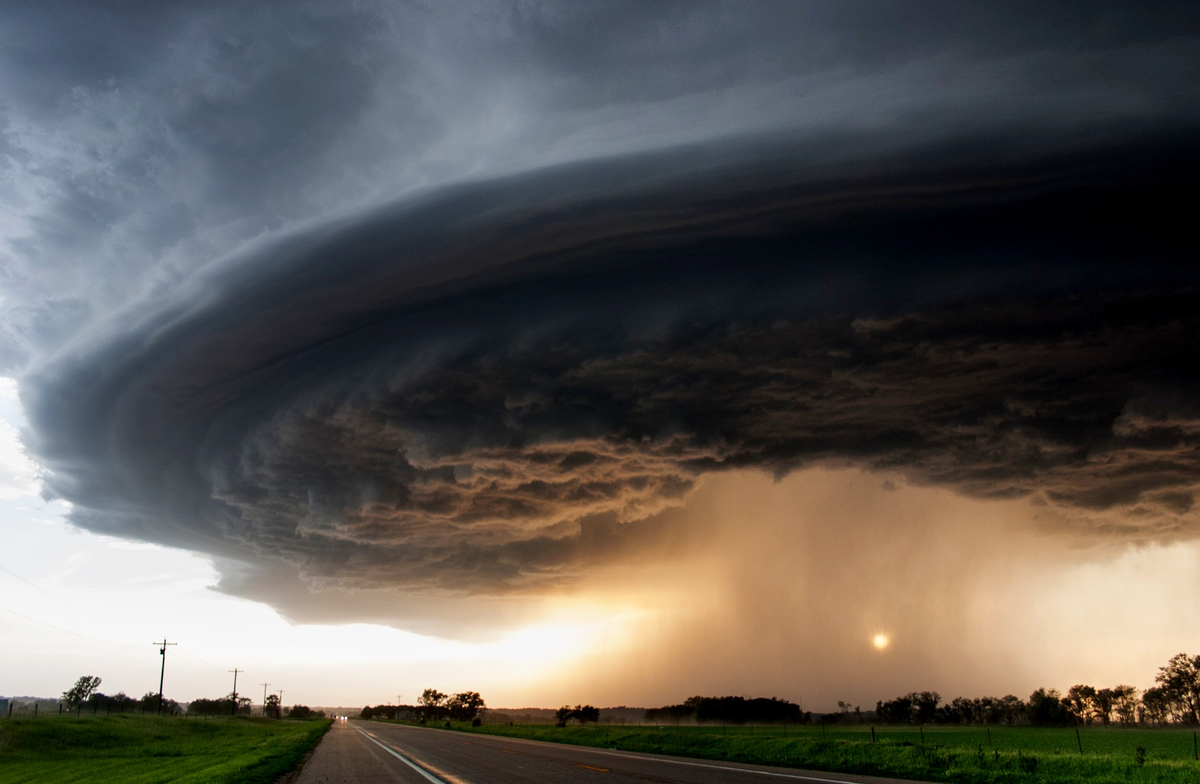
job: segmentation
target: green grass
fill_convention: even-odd
[[[223,782],[252,784],[272,782],[295,767],[316,744],[331,724],[329,720],[298,722],[248,718],[190,719],[128,716],[88,718],[14,719],[0,721],[0,781],[11,784],[87,782],[103,780],[133,784]]]
[[[871,742],[870,727],[829,727],[822,736],[821,727],[621,726],[555,727],[548,725],[485,725],[475,728],[455,722],[455,730],[624,750],[892,777],[973,784],[999,784],[1003,782],[1165,784],[1200,781],[1200,763],[1193,761],[1193,735],[1191,730],[1081,728],[1082,755],[1073,729],[1048,729],[1021,727],[924,728],[910,727],[876,727],[876,742]],[[1137,748],[1145,749],[1144,761],[1139,765]]]

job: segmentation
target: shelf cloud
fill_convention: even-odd
[[[24,443],[43,468],[45,493],[71,502],[73,522],[89,530],[207,552],[224,564],[226,590],[252,593],[285,573],[328,593],[396,589],[414,596],[534,596],[569,586],[604,566],[667,557],[692,536],[685,507],[706,478],[744,469],[783,477],[806,467],[855,467],[976,498],[1026,499],[1046,510],[1045,525],[1086,539],[1146,543],[1195,538],[1200,477],[1200,405],[1194,343],[1200,329],[1195,236],[1179,207],[1197,183],[1197,39],[1186,9],[1133,12],[1119,5],[955,9],[938,34],[920,31],[937,4],[870,7],[890,19],[864,21],[865,7],[836,4],[631,8],[538,4],[479,10],[370,3],[352,13],[300,7],[281,20],[243,8],[90,11],[99,30],[119,30],[133,45],[90,50],[91,21],[60,28],[58,70],[40,71],[33,44],[20,48],[5,136],[16,216],[6,239],[5,361],[18,377],[29,424]]]

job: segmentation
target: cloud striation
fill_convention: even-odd
[[[1142,541],[1196,537],[1200,426],[1195,340],[1200,331],[1195,235],[1178,208],[1196,188],[1198,163],[1197,38],[1168,8],[1114,24],[1119,7],[1068,8],[985,25],[978,12],[889,48],[885,32],[840,4],[796,7],[763,4],[726,32],[715,32],[722,5],[596,20],[571,7],[523,7],[461,27],[426,8],[422,30],[493,48],[517,126],[538,129],[535,147],[516,139],[455,141],[482,105],[472,101],[414,119],[408,142],[393,150],[377,122],[396,98],[371,68],[415,56],[406,90],[421,95],[439,62],[464,86],[482,65],[424,52],[419,36],[394,51],[358,19],[344,19],[310,45],[341,64],[362,37],[366,62],[326,71],[329,101],[359,102],[341,112],[308,96],[291,115],[251,97],[266,82],[183,88],[188,111],[148,98],[180,152],[212,177],[200,192],[111,170],[128,188],[95,188],[114,214],[97,261],[140,283],[92,293],[90,265],[33,271],[42,257],[88,241],[66,196],[45,196],[42,207],[67,226],[15,244],[26,305],[9,312],[9,334],[30,424],[25,443],[45,468],[46,491],[73,503],[72,521],[87,529],[207,552],[226,562],[230,584],[284,568],[327,590],[389,588],[420,593],[534,594],[569,584],[602,565],[662,556],[689,533],[681,508],[707,474],[742,468],[784,475],[807,466],[858,466],[984,498],[1032,497],[1075,533]],[[275,40],[244,67],[262,80],[282,79],[298,34],[271,38],[265,20],[243,20],[223,39],[219,15],[166,19],[151,36],[241,50],[233,35]],[[780,21],[806,29],[807,54],[761,32]],[[412,187],[365,186],[375,161]],[[144,212],[167,190],[180,212],[177,220]],[[128,63],[133,88],[155,97],[164,89]],[[220,134],[202,108],[211,103],[229,122]],[[594,24],[602,31],[592,47],[573,45]],[[266,181],[247,170],[279,155]],[[907,22],[916,27],[935,7],[916,6]],[[452,151],[487,161],[456,168]],[[612,51],[628,52],[627,66],[608,65]],[[149,161],[142,138],[128,160]],[[218,72],[239,60],[213,55]],[[116,240],[142,237],[133,254]],[[357,186],[374,198],[347,200]]]

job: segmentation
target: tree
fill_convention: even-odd
[[[1185,653],[1180,653],[1170,659],[1167,666],[1160,668],[1156,680],[1173,709],[1172,712],[1188,723],[1200,723],[1200,656],[1190,657]]]
[[[83,676],[78,679],[73,687],[67,691],[63,693],[63,700],[69,704],[72,708],[77,708],[89,699],[98,688],[101,682],[101,678],[94,676]]]
[[[959,723],[969,725],[975,723],[980,718],[980,712],[977,706],[979,701],[960,697],[951,701],[950,706],[951,710],[957,718]]]
[[[882,722],[890,724],[906,724],[912,721],[914,714],[914,703],[917,696],[914,692],[888,701],[877,701],[876,714]]]
[[[288,718],[295,719],[308,719],[314,717],[315,713],[313,710],[306,706],[302,705],[293,705],[287,712]]]
[[[939,692],[924,691],[910,696],[914,698],[913,702],[914,714],[913,719],[918,724],[927,724],[933,721],[935,717],[937,708],[941,698]]]
[[[1092,686],[1078,684],[1071,687],[1062,703],[1076,723],[1090,725],[1097,712],[1097,690]]]
[[[1171,710],[1171,699],[1163,688],[1151,687],[1145,691],[1142,698],[1143,720],[1150,724],[1164,724],[1170,718]]]
[[[555,727],[565,727],[570,719],[573,718],[573,710],[570,706],[564,705],[555,711]]]
[[[279,695],[275,694],[271,694],[267,696],[264,706],[264,715],[268,717],[277,718],[281,718],[281,701]]]
[[[1115,689],[1105,688],[1096,691],[1093,701],[1094,714],[1101,722],[1105,727],[1110,724],[1113,712],[1116,705],[1117,695]]]
[[[577,705],[573,712],[575,717],[581,724],[592,723],[597,723],[599,720],[599,709],[590,705]]]
[[[1010,694],[993,701],[992,708],[993,713],[997,716],[998,721],[1010,726],[1014,725],[1017,721],[1017,718],[1027,709],[1025,703],[1021,701],[1019,697]]]
[[[470,691],[456,694],[448,699],[445,706],[449,713],[450,718],[462,721],[473,721],[481,711],[486,709],[485,702],[478,692]]]
[[[420,720],[436,720],[446,715],[448,711],[446,705],[447,695],[433,688],[426,688],[419,699],[419,705],[416,712]]]
[[[1030,697],[1027,707],[1027,712],[1030,723],[1036,726],[1063,726],[1070,722],[1071,715],[1058,690],[1039,688]]]
[[[1128,685],[1118,685],[1112,689],[1114,697],[1114,708],[1118,719],[1124,726],[1136,723],[1139,704],[1138,692],[1135,687]]]

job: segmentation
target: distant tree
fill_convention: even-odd
[[[1172,700],[1163,688],[1157,687],[1151,687],[1145,691],[1142,697],[1142,720],[1149,724],[1165,724],[1171,717]]]
[[[1112,716],[1116,705],[1117,695],[1115,690],[1110,688],[1103,688],[1097,690],[1093,699],[1093,711],[1094,717],[1100,721],[1104,726],[1108,726],[1111,722]]]
[[[1118,685],[1112,689],[1114,697],[1114,709],[1118,720],[1124,725],[1130,725],[1136,723],[1138,719],[1138,710],[1140,706],[1137,688],[1127,685]]]
[[[287,712],[287,717],[291,719],[308,719],[314,717],[314,711],[308,707],[303,705],[292,705]]]
[[[941,699],[940,693],[931,691],[925,691],[915,694],[913,699],[914,715],[913,720],[918,724],[927,724],[933,722],[936,716],[936,711]]]
[[[1049,689],[1039,688],[1031,696],[1027,704],[1027,713],[1030,723],[1036,726],[1063,726],[1071,722],[1071,714],[1057,689]]]
[[[891,724],[907,724],[913,720],[914,710],[915,693],[910,693],[888,701],[877,701],[876,713],[881,722]]]
[[[1170,659],[1165,667],[1160,668],[1156,680],[1170,704],[1173,713],[1186,723],[1200,723],[1200,656],[1191,657],[1184,653],[1180,653]]]
[[[187,709],[187,713],[195,715],[224,715],[229,713],[230,709],[230,703],[224,700],[219,700],[199,698],[189,703]]]
[[[473,721],[486,707],[485,702],[478,692],[471,691],[455,694],[444,703],[451,719],[463,721]]]
[[[958,723],[969,725],[975,723],[981,719],[977,704],[977,700],[968,699],[959,697],[952,700],[949,706],[958,719]]]
[[[1070,715],[1072,723],[1090,725],[1097,712],[1097,691],[1094,687],[1082,684],[1078,684],[1071,687],[1062,703]]]
[[[101,678],[94,676],[83,676],[78,679],[73,687],[67,691],[63,693],[63,700],[69,704],[72,708],[77,708],[89,699],[98,688],[101,682]]]
[[[433,688],[426,688],[418,701],[417,714],[419,719],[426,720],[435,720],[444,717],[448,712],[446,705],[447,695]]]
[[[369,719],[373,718],[374,714],[374,709],[370,706],[365,706],[360,713],[360,717],[365,719]]]
[[[88,699],[88,703],[98,709],[107,712],[128,712],[137,708],[138,702],[120,691],[116,695],[110,696],[95,691]]]
[[[992,710],[997,717],[997,723],[1002,723],[1011,726],[1017,723],[1019,718],[1026,713],[1027,705],[1019,697],[1010,694],[998,699],[993,700]]]
[[[597,723],[599,720],[599,709],[590,705],[576,705],[574,711],[575,717],[581,724],[592,723]]]
[[[267,696],[264,706],[264,716],[278,719],[282,717],[281,708],[281,701],[279,695],[275,694],[271,694]]]
[[[573,718],[574,711],[570,706],[564,705],[555,711],[555,727],[565,727],[570,719]]]

